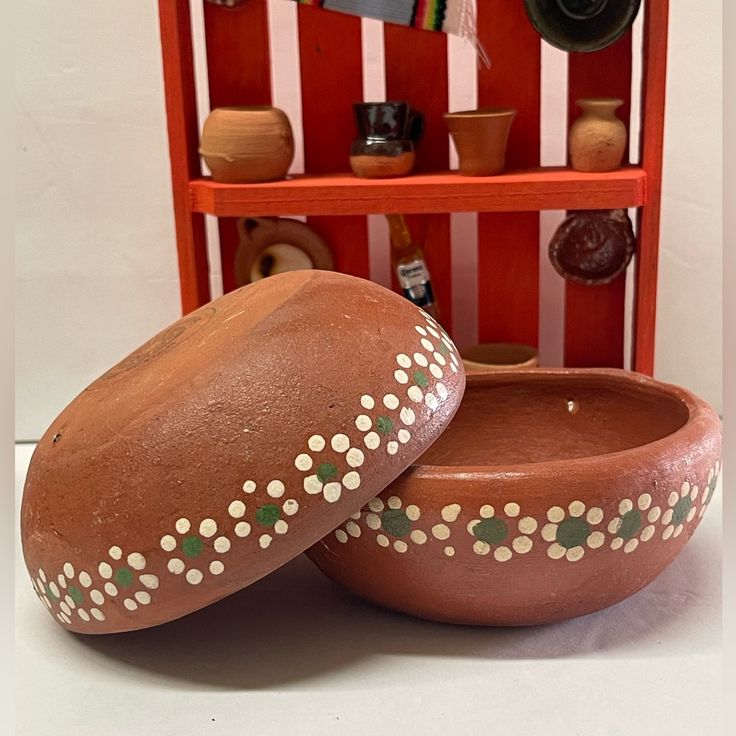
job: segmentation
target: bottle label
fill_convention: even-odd
[[[423,260],[418,259],[407,263],[400,264],[397,268],[397,277],[405,297],[418,306],[423,307],[434,303],[434,298],[429,273]]]

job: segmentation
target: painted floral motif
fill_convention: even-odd
[[[717,461],[713,467],[709,471],[706,483],[703,492],[699,514],[699,519],[703,515],[707,506],[711,501],[718,482],[720,467],[720,462]]]
[[[652,498],[650,494],[644,493],[638,497],[636,504],[628,497],[619,503],[619,515],[613,518],[608,525],[608,530],[613,536],[610,545],[613,550],[623,548],[624,553],[631,553],[639,546],[639,542],[647,542],[652,538],[655,532],[655,522],[660,518],[661,510],[657,505],[652,506]]]
[[[467,530],[476,540],[473,544],[473,551],[477,554],[483,556],[492,552],[495,559],[500,562],[508,561],[514,553],[525,554],[532,549],[533,542],[529,535],[536,531],[538,524],[533,518],[529,517],[518,518],[520,514],[520,505],[512,502],[505,505],[503,511],[505,518],[497,514],[495,508],[489,504],[482,505],[479,510],[479,518],[473,519],[467,526]],[[514,527],[519,531],[519,535],[515,534]]]
[[[678,537],[683,530],[685,523],[691,521],[696,515],[695,502],[698,496],[699,490],[698,485],[691,485],[688,481],[684,481],[679,492],[673,491],[668,498],[668,507],[662,515],[661,520],[665,528],[661,536],[665,540],[671,537]]]
[[[192,585],[197,585],[202,582],[206,569],[213,575],[220,575],[225,569],[224,563],[219,558],[231,549],[231,541],[227,536],[218,533],[218,526],[214,519],[208,518],[201,521],[195,528],[188,518],[179,518],[175,524],[175,534],[166,534],[159,539],[161,548],[172,555],[167,563],[167,570],[174,575],[184,575],[186,581]]]
[[[580,560],[584,556],[586,548],[595,549],[599,548],[605,541],[605,534],[595,528],[600,525],[603,519],[603,511],[597,507],[592,507],[587,510],[584,502],[577,500],[569,504],[567,512],[562,508],[558,506],[551,507],[547,513],[548,523],[542,529],[541,535],[544,540],[551,543],[547,550],[547,555],[553,559],[559,559],[563,557],[572,562]]]

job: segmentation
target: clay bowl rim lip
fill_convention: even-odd
[[[506,117],[510,116],[515,117],[517,113],[517,109],[512,107],[502,106],[483,106],[485,107],[443,113],[443,119],[448,120],[479,119]]]
[[[596,107],[603,107],[615,104],[616,109],[624,104],[624,100],[622,98],[614,97],[582,97],[575,100],[575,105],[582,108],[585,105]]]
[[[272,105],[223,105],[211,109],[209,115],[219,112],[249,112],[260,113],[276,111],[285,115],[286,115],[282,109]]]
[[[591,473],[601,476],[611,468],[630,469],[635,463],[640,466],[651,466],[653,455],[662,456],[668,447],[679,444],[684,447],[698,446],[711,431],[711,427],[721,420],[706,401],[680,386],[659,381],[644,374],[616,368],[534,368],[520,369],[511,367],[482,373],[466,373],[466,392],[474,386],[503,381],[529,382],[539,378],[548,379],[570,376],[583,378],[602,377],[614,384],[648,387],[683,404],[687,411],[687,417],[682,426],[666,436],[628,449],[607,453],[529,463],[486,465],[438,465],[415,462],[394,483],[407,476],[413,480],[441,481],[446,484],[490,479],[504,476],[507,480],[549,476],[556,477],[565,472],[578,475]]]

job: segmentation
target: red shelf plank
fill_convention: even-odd
[[[603,209],[637,207],[646,204],[646,174],[642,168],[628,167],[615,172],[602,174],[586,174],[563,168],[546,168],[514,171],[491,177],[463,177],[451,172],[424,174],[394,179],[361,179],[348,174],[301,176],[275,182],[237,185],[221,184],[206,178],[192,180],[189,185],[193,211],[219,216],[342,215],[401,213],[532,211],[547,209]]]

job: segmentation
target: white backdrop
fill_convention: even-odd
[[[16,423],[17,439],[37,439],[58,412],[94,378],[180,314],[156,8],[154,0],[77,0],[73,3],[27,0],[17,10]],[[656,359],[656,377],[688,386],[721,409],[721,3],[717,0],[694,3],[672,0]],[[275,102],[297,120],[299,105],[295,86],[294,6],[284,0],[271,0]],[[564,55],[544,46],[543,157],[545,163],[560,163],[564,152]],[[548,364],[558,363],[561,355],[562,283],[547,267],[542,252],[542,360]],[[451,40],[451,107],[465,106],[473,93],[467,73],[469,48]],[[473,334],[472,289],[457,290],[456,311],[468,318],[455,321],[463,343]],[[384,283],[388,275],[381,257],[385,233],[380,222],[373,223],[373,277]],[[365,64],[380,69],[377,23],[364,22]],[[473,243],[471,238],[454,253],[458,281],[472,279]],[[381,94],[380,75],[366,75],[366,96]],[[543,241],[548,237],[558,214],[543,215]],[[469,215],[454,219],[456,232],[468,232]],[[218,289],[217,259],[213,259],[213,286]]]

